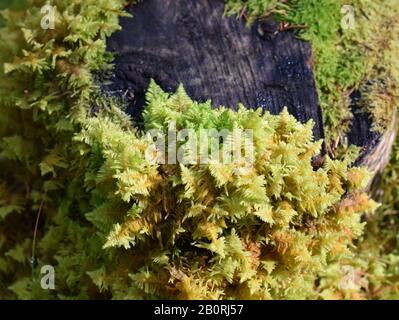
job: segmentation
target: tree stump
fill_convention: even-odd
[[[115,69],[110,83],[104,89],[114,94],[126,95],[128,99],[128,111],[135,119],[139,119],[145,103],[144,96],[151,77],[165,90],[173,92],[181,82],[191,98],[200,101],[211,99],[213,108],[222,105],[235,109],[240,102],[247,108],[261,108],[277,115],[286,106],[289,112],[302,122],[314,119],[314,139],[324,138],[322,115],[313,74],[312,65],[313,58],[310,44],[299,39],[293,31],[279,31],[279,24],[270,18],[263,19],[248,27],[242,19],[224,16],[224,0],[146,0],[126,8],[134,17],[121,19],[122,30],[113,34],[108,40],[108,50],[116,54]],[[365,165],[375,172],[382,170],[388,159],[394,136],[394,126],[382,136],[371,131],[371,122],[368,114],[357,110],[348,136],[349,143],[362,147],[361,155],[357,161],[357,165]],[[356,102],[352,108],[356,109]]]

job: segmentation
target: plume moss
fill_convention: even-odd
[[[329,146],[338,144],[338,150],[329,150],[330,154],[340,157],[348,152],[348,146],[344,137],[346,131],[350,128],[351,110],[351,94],[356,91],[361,96],[357,104],[362,112],[368,112],[372,118],[374,131],[382,133],[396,124],[392,122],[397,112],[398,96],[398,81],[399,77],[397,59],[399,52],[398,44],[399,8],[396,0],[380,1],[359,0],[353,1],[307,1],[293,0],[284,2],[287,7],[284,14],[278,13],[275,17],[283,21],[287,21],[295,25],[304,25],[308,27],[299,31],[299,36],[311,42],[314,53],[314,70],[322,108],[327,141]],[[399,290],[398,285],[398,244],[397,240],[398,220],[398,196],[396,188],[398,173],[398,147],[396,142],[390,161],[385,171],[378,180],[381,184],[375,188],[375,196],[382,204],[375,215],[366,217],[367,225],[363,238],[358,244],[356,259],[338,264],[331,264],[321,281],[320,287],[323,297],[339,299],[347,298],[358,299],[397,299]],[[354,10],[355,25],[353,29],[343,30],[340,23],[343,16],[341,9],[343,5],[351,5]],[[351,290],[341,290],[338,279],[343,277],[342,269],[349,266],[352,268]],[[227,5],[233,4],[231,14],[246,10],[246,6],[250,1],[234,1],[228,0]],[[257,16],[273,13],[273,2],[269,7]],[[251,7],[267,2],[254,0]],[[254,11],[246,11],[251,15]]]
[[[148,90],[143,130],[136,129],[118,101],[101,95],[94,80],[93,72],[109,68],[113,58],[105,51],[105,37],[118,29],[118,17],[123,14],[124,1],[107,0],[69,1],[57,0],[56,30],[47,31],[40,29],[40,8],[46,1],[25,1],[25,7],[2,11],[6,26],[0,30],[0,106],[1,110],[0,127],[0,298],[78,299],[97,298],[263,299],[352,297],[354,288],[340,288],[340,267],[349,261],[360,263],[353,248],[363,231],[362,213],[374,211],[376,204],[361,191],[367,181],[368,172],[360,168],[351,168],[349,162],[327,158],[324,166],[315,171],[310,160],[319,150],[321,142],[312,141],[312,123],[301,124],[286,112],[275,116],[241,108],[237,112],[224,108],[212,110],[209,103],[197,103],[188,98],[182,87],[173,95],[165,93],[153,82]],[[151,143],[145,134],[152,128],[166,129],[164,124],[172,119],[180,128],[191,127],[198,134],[200,128],[233,128],[252,129],[254,133],[255,162],[252,167],[238,162],[231,165],[157,165],[147,160],[145,153]],[[54,265],[56,273],[56,291],[48,291],[40,289],[40,267],[47,264]],[[268,7],[252,3],[252,15]]]
[[[373,117],[374,130],[381,132],[390,126],[396,107],[398,69],[395,58],[399,54],[398,45],[398,6],[395,0],[379,2],[368,0],[340,1],[334,0],[312,0],[308,1],[296,0],[285,1],[243,0],[228,0],[227,4],[227,14],[248,14],[250,22],[265,15],[274,15],[277,19],[295,26],[301,26],[297,35],[311,43],[314,54],[314,71],[322,109],[327,141],[335,144],[338,140],[346,148],[345,135],[349,128],[352,117],[350,96],[355,91],[360,91],[363,98],[359,105]],[[353,8],[353,17],[354,25],[349,28],[344,28],[343,21],[347,12],[341,9],[349,5]],[[285,10],[277,10],[279,4],[283,6]]]

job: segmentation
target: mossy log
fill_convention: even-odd
[[[110,83],[106,87],[107,91],[127,97],[129,106],[128,111],[135,119],[139,119],[145,103],[144,94],[152,77],[164,90],[172,92],[182,83],[190,97],[199,101],[211,99],[214,107],[221,105],[235,109],[240,102],[247,108],[260,107],[276,115],[286,106],[291,114],[303,123],[313,118],[315,139],[324,138],[322,115],[313,72],[314,57],[309,43],[298,38],[294,30],[283,30],[278,22],[269,17],[256,21],[250,28],[242,18],[224,16],[224,0],[147,0],[127,8],[134,18],[121,18],[122,30],[113,34],[108,40],[108,50],[116,54],[115,69]],[[352,109],[354,117],[347,138],[349,143],[362,147],[362,152],[356,164],[367,166],[376,173],[382,170],[388,160],[394,137],[394,125],[384,134],[377,134],[371,130],[372,122],[369,115],[356,106],[356,97],[354,96]]]

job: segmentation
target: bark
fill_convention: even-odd
[[[214,107],[221,105],[235,109],[240,102],[249,109],[259,107],[276,115],[286,106],[291,114],[303,123],[313,118],[315,139],[324,138],[322,115],[314,79],[312,62],[313,58],[310,44],[299,39],[293,31],[281,31],[278,23],[269,18],[258,21],[249,28],[242,19],[224,16],[224,0],[146,0],[136,5],[126,8],[135,18],[121,18],[122,30],[112,35],[108,40],[108,50],[117,54],[115,71],[110,84],[106,86],[106,91],[127,95],[129,104],[128,112],[138,121],[144,105],[144,94],[152,77],[164,90],[173,92],[181,82],[191,98],[201,101],[211,99]],[[356,109],[356,99],[353,100],[354,119],[347,138],[350,143],[363,147],[363,151],[357,162],[379,170],[384,166],[389,154],[393,139],[393,130],[382,136],[370,131],[371,123],[369,115]]]

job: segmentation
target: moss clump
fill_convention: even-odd
[[[84,241],[78,241],[78,237],[90,237],[89,229],[81,229],[79,212],[91,208],[81,183],[85,173],[85,163],[80,157],[78,151],[71,142],[74,135],[79,129],[86,116],[95,105],[94,94],[97,90],[92,72],[101,68],[107,68],[111,56],[105,52],[105,37],[119,29],[118,18],[123,12],[124,1],[52,1],[56,9],[55,30],[42,30],[40,23],[43,17],[40,10],[47,1],[21,1],[5,10],[1,11],[4,27],[0,29],[0,165],[1,169],[0,178],[0,298],[53,298],[53,293],[40,289],[40,267],[44,264],[58,264],[59,290],[79,298],[87,297],[86,286],[79,288],[80,275],[85,276],[85,270],[78,271],[85,263],[89,245]],[[65,218],[60,228],[77,241],[63,247],[61,239],[54,237],[52,244],[44,251],[40,248],[44,242],[39,241],[54,223],[61,220],[60,215]],[[82,253],[79,259],[67,259],[69,250]],[[37,217],[39,223],[36,229],[35,224]],[[37,241],[33,242],[35,231]]]
[[[363,235],[356,246],[354,257],[349,260],[343,259],[338,263],[331,263],[322,274],[319,289],[322,296],[327,299],[388,299],[397,300],[399,296],[399,246],[398,242],[399,220],[399,192],[397,180],[399,172],[399,146],[396,141],[392,154],[391,160],[382,176],[374,195],[382,204],[373,215],[365,215],[364,219],[366,226]],[[342,282],[345,277],[346,281]]]
[[[399,7],[396,0],[391,0],[379,2],[366,0],[354,1],[289,1],[290,10],[286,16],[282,18],[296,24],[301,23],[308,25],[308,29],[301,31],[301,36],[310,41],[315,53],[315,72],[323,109],[324,120],[328,140],[344,142],[343,136],[349,125],[348,121],[350,100],[348,98],[354,90],[359,91],[361,97],[358,103],[362,110],[369,112],[373,119],[373,130],[383,132],[392,126],[392,120],[397,109],[398,85],[399,74],[397,60],[399,53],[398,43]],[[366,217],[367,225],[363,239],[358,245],[356,259],[343,260],[338,264],[331,264],[322,278],[320,284],[321,295],[326,298],[379,299],[397,299],[399,291],[398,282],[398,267],[399,247],[397,238],[399,222],[397,218],[399,198],[397,187],[398,165],[398,148],[397,142],[392,153],[391,161],[381,178],[381,183],[375,192],[382,205],[375,215]],[[343,31],[340,25],[340,7],[345,4],[353,5],[355,15],[355,29]],[[344,276],[343,269],[352,267],[350,286],[344,291],[337,281]],[[336,151],[330,150],[330,153],[342,154],[342,150]],[[334,128],[342,127],[345,129],[339,132]]]
[[[211,109],[210,103],[200,104],[191,101],[181,87],[175,95],[169,96],[152,83],[147,95],[148,105],[145,111],[145,128],[160,128],[164,130],[170,121],[176,122],[176,129],[193,128],[196,141],[202,128],[253,130],[254,134],[253,145],[255,156],[253,166],[240,157],[229,164],[215,162],[205,165],[193,164],[181,165],[150,165],[144,157],[149,143],[133,130],[123,130],[106,118],[98,117],[90,119],[77,139],[89,145],[91,157],[105,159],[104,163],[89,175],[95,179],[97,193],[104,186],[108,189],[113,180],[114,188],[104,193],[104,203],[88,216],[95,226],[101,229],[104,221],[119,221],[106,234],[104,249],[124,247],[116,252],[123,255],[141,255],[141,264],[127,271],[131,279],[130,288],[139,298],[155,296],[163,298],[202,299],[238,298],[249,299],[293,298],[315,297],[314,284],[319,272],[331,261],[350,254],[347,246],[361,234],[360,213],[374,209],[375,205],[361,190],[367,180],[367,172],[357,168],[348,169],[348,163],[328,159],[324,168],[314,171],[310,161],[319,151],[321,142],[312,142],[312,124],[302,125],[285,111],[280,116],[260,115],[260,111]],[[127,213],[117,217],[111,208],[127,207]],[[102,281],[108,289],[115,285],[116,276]],[[227,135],[225,144],[233,138]]]

